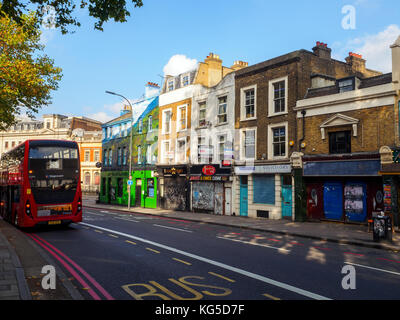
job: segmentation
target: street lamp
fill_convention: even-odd
[[[104,91],[108,94],[115,95],[121,97],[127,101],[130,106],[131,110],[131,125],[130,140],[129,151],[130,149],[129,156],[129,180],[131,180],[132,162],[132,144],[133,124],[133,108],[129,100],[125,97],[119,94],[109,91]],[[128,193],[128,210],[130,210],[131,196],[131,187],[129,184]]]

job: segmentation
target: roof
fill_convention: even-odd
[[[362,89],[371,87],[381,85],[387,84],[392,82],[392,73],[385,74],[368,78],[360,79],[360,83],[357,89]],[[331,86],[329,86],[318,88],[309,88],[304,98],[305,99],[313,98],[318,97],[330,95],[339,93],[339,88],[336,84]],[[346,79],[351,78],[356,76],[346,77]],[[342,79],[338,79],[338,81]]]

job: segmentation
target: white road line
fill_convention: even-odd
[[[370,269],[383,272],[394,274],[400,276],[400,273],[395,272],[387,270],[376,268],[368,266],[357,264],[349,262],[345,262],[345,264],[348,264],[361,267]]]
[[[109,213],[109,211],[99,211],[102,213]]]
[[[155,226],[165,228],[174,230],[179,231],[191,233],[194,231],[188,230],[187,230],[171,227],[166,226],[155,224],[152,225]]]
[[[124,233],[90,224],[85,223],[81,222],[80,224],[94,228],[126,237],[135,240],[139,241],[167,250],[213,265],[252,278],[284,289],[313,299],[322,300],[331,300],[331,299],[296,287],[253,273],[222,263],[190,253],[171,247],[162,244]]]
[[[131,219],[116,217],[113,218],[116,219],[132,222],[138,223],[141,221],[136,221]]]
[[[268,248],[272,249],[276,249],[276,250],[285,252],[289,252],[291,251],[283,248],[275,247],[264,244],[258,243],[254,243],[246,241],[239,240],[237,239],[233,239],[222,237],[217,236],[217,238],[226,240],[238,242],[251,245],[259,246]]]

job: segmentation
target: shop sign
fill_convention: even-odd
[[[235,167],[235,174],[238,175],[258,174],[279,173],[291,173],[291,165],[289,164],[284,164],[282,165],[276,165],[256,166]]]
[[[171,168],[164,168],[163,170],[163,174],[166,175],[179,175],[186,174],[187,172],[186,167],[182,168],[177,168],[173,167]]]
[[[190,181],[228,181],[229,179],[229,177],[227,176],[191,176],[190,179]]]
[[[202,170],[202,173],[207,176],[211,176],[215,175],[216,171],[216,168],[214,166],[208,165],[206,166],[204,166]]]

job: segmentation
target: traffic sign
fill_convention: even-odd
[[[129,186],[133,185],[133,181],[132,180],[128,180],[127,183]]]

